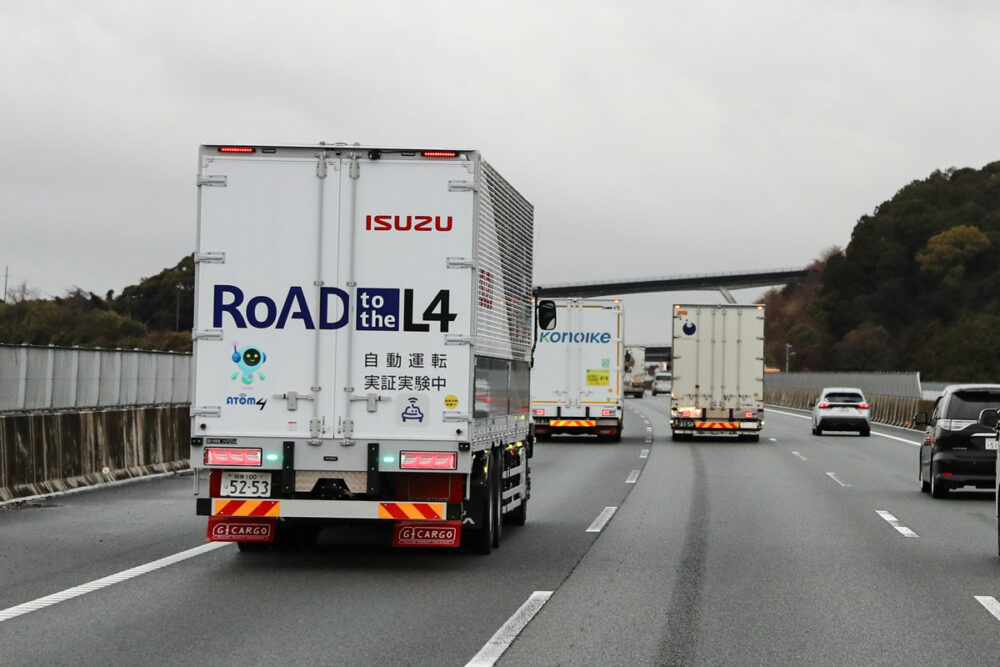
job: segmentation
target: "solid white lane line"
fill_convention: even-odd
[[[902,442],[915,446],[919,446],[922,443],[900,437],[882,433],[871,431],[871,435],[877,436]],[[802,415],[775,409],[768,409],[767,412],[772,412],[778,414],[795,417],[803,419],[812,419],[811,415]]]
[[[136,577],[232,544],[228,542],[210,542],[194,548],[84,584],[28,602],[15,606],[0,610],[0,622],[4,621],[65,601]]]
[[[877,436],[902,442],[915,446],[919,447],[922,443],[910,440],[900,437],[877,432],[871,430],[871,435]]]
[[[1000,603],[992,596],[974,596],[974,598],[996,618],[1000,621]]]
[[[809,415],[804,415],[778,410],[771,408],[767,408],[766,411],[768,413],[773,413],[805,419],[811,420],[813,416]]]
[[[160,479],[167,477],[192,474],[192,469],[150,474],[132,478],[101,483],[48,493],[15,498],[0,502],[0,507],[25,503],[32,503],[52,498],[68,495],[111,488],[135,483]]]
[[[807,461],[808,459],[802,455],[797,451],[792,451],[793,455],[799,458],[803,461]]]
[[[552,595],[552,591],[535,591],[528,599],[507,621],[466,665],[466,667],[492,667],[514,640]]]
[[[844,487],[850,487],[851,485],[845,482],[838,478],[834,472],[827,472],[826,475],[841,486]]]
[[[917,534],[906,526],[901,526],[897,518],[889,512],[884,510],[875,510],[876,513],[900,533],[906,537],[918,537]]]
[[[606,525],[610,520],[618,508],[617,506],[606,506],[587,529],[586,532],[601,532]]]
[[[627,484],[635,484],[640,474],[640,470],[632,470],[625,482]]]

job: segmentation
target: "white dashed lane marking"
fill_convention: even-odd
[[[843,487],[849,487],[852,485],[847,483],[842,480],[833,472],[828,472],[825,474],[838,484]]]
[[[918,537],[918,535],[908,527],[900,525],[898,519],[888,511],[882,510],[875,510],[876,513],[888,523],[895,528],[898,532],[906,537]]]

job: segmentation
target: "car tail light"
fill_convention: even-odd
[[[953,474],[954,473],[948,472],[941,472],[942,476],[952,476]]]
[[[831,404],[827,402],[822,402],[824,403],[819,403],[816,408],[823,409],[831,407]]]
[[[448,470],[453,470],[457,468],[457,452],[406,452],[404,451],[400,453],[400,468],[407,469]]]
[[[209,447],[204,449],[204,464],[209,465],[246,466],[262,466],[261,456],[262,450],[258,448]]]
[[[612,410],[608,409],[602,409],[602,416],[605,417],[609,417],[613,415]]]
[[[246,146],[221,146],[218,148],[218,152],[225,153],[254,153],[256,149],[252,147]]]
[[[545,414],[545,410],[542,408],[537,408],[539,409],[535,409],[534,414],[538,416],[542,416]]]
[[[861,409],[869,409],[870,405],[866,402],[863,402],[858,404],[857,403],[857,407]]]

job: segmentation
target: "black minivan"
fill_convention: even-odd
[[[1000,385],[970,384],[947,386],[937,400],[931,414],[920,413],[913,418],[916,426],[925,428],[924,438],[920,448],[919,476],[921,492],[929,492],[935,498],[943,497],[950,489],[966,486],[995,489],[996,479],[997,432],[978,423],[980,413],[983,409],[1000,407]]]

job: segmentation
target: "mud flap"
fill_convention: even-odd
[[[222,516],[210,516],[208,520],[207,541],[269,543],[274,541],[276,518],[249,518]]]
[[[394,522],[393,547],[456,547],[460,545],[462,526],[461,521],[412,521],[398,520]]]

